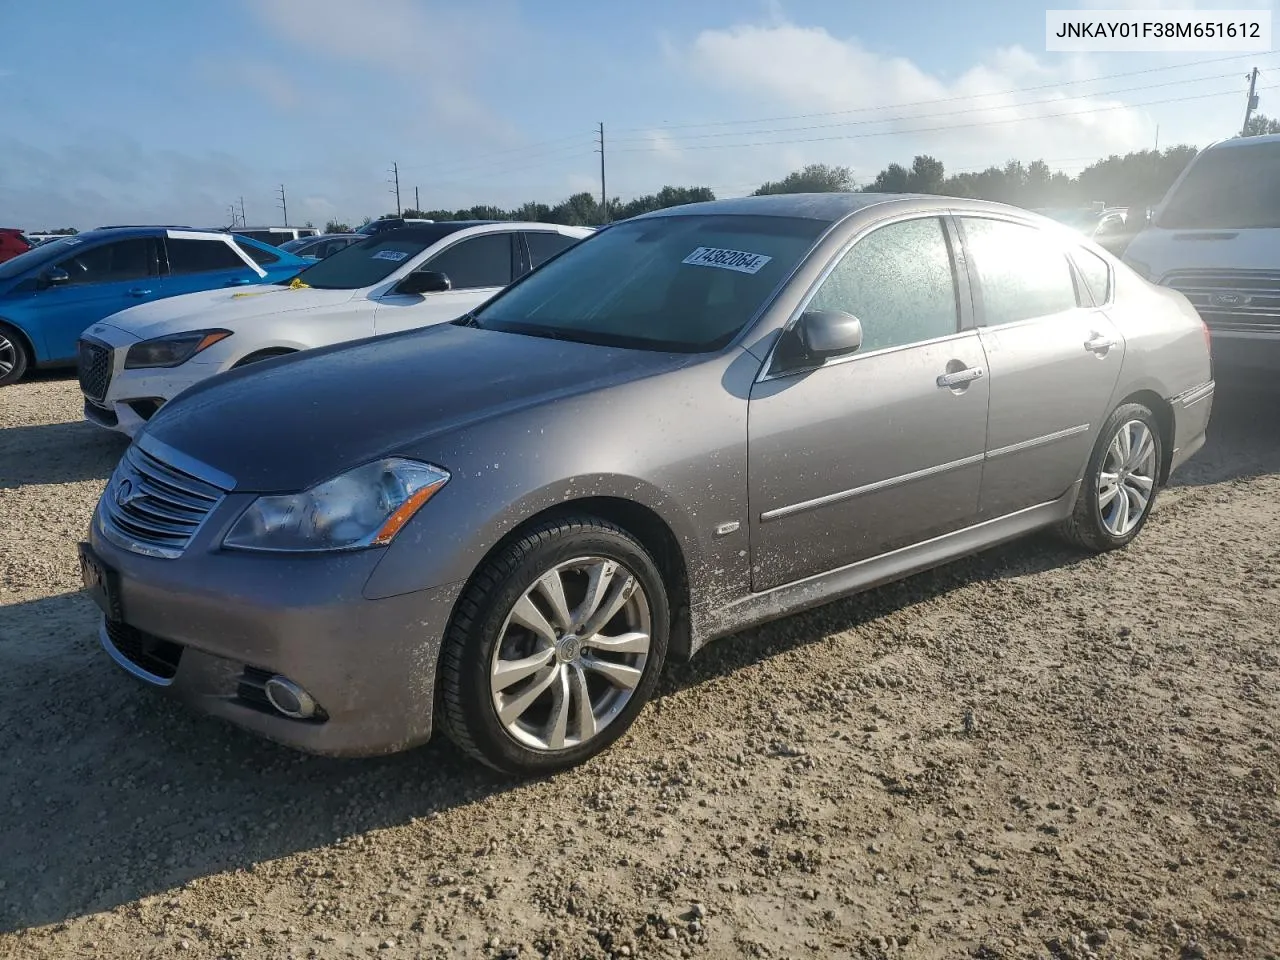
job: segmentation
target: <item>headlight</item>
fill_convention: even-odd
[[[437,466],[405,459],[389,458],[360,466],[298,494],[259,497],[252,503],[226,536],[222,544],[229,548],[266,551],[311,552],[357,549],[387,544],[427,500],[446,484],[451,474]]]
[[[136,343],[126,352],[125,369],[163,367],[177,367],[210,346],[232,335],[231,330],[211,329],[188,332],[160,337]]]

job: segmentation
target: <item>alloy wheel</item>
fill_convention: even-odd
[[[12,372],[18,361],[17,346],[0,331],[0,378],[4,378]]]
[[[1098,504],[1103,526],[1113,537],[1125,537],[1140,523],[1148,508],[1154,491],[1157,470],[1155,437],[1147,424],[1137,419],[1127,421],[1117,431],[1104,456],[1098,478]]]
[[[538,577],[517,600],[506,618],[491,660],[490,685],[493,707],[504,730],[520,744],[538,751],[558,751],[577,746],[594,738],[624,710],[644,675],[651,644],[651,606],[637,576],[620,562],[600,557],[584,557],[562,562]]]

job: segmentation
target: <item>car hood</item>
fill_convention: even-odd
[[[1256,270],[1273,270],[1280,259],[1280,229],[1198,230],[1172,230],[1152,227],[1138,233],[1124,251],[1123,259],[1141,273],[1156,282],[1171,271],[1189,269]]]
[[[357,292],[349,290],[325,290],[306,287],[291,287],[265,283],[187,294],[158,300],[126,309],[111,316],[105,321],[108,325],[145,339],[168,334],[215,327],[224,327],[235,330],[238,322],[271,314],[318,308],[350,301]]]
[[[360,464],[402,451],[411,444],[533,406],[657,374],[696,362],[696,356],[611,348],[444,324],[434,327],[362,340],[305,352],[222,374],[194,387],[165,407],[145,426],[144,435],[236,478],[237,490],[261,493],[300,490]]]

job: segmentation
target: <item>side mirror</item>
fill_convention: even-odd
[[[862,346],[863,332],[860,320],[851,314],[837,310],[808,310],[800,318],[797,327],[801,342],[811,358],[822,360],[855,352]]]
[[[63,269],[56,267],[51,267],[42,273],[38,279],[38,285],[40,289],[44,289],[65,284],[70,281],[70,275]]]
[[[413,295],[448,291],[452,289],[451,281],[447,275],[437,271],[424,270],[414,272],[405,277],[396,288],[397,293]]]

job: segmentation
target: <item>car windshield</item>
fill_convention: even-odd
[[[289,252],[294,252],[314,241],[313,237],[303,237],[287,241],[279,246],[279,249]]]
[[[373,285],[383,280],[410,259],[420,254],[430,246],[431,241],[411,238],[372,237],[361,242],[350,245],[302,271],[297,277],[302,282],[317,289],[359,289]]]
[[[1176,187],[1158,218],[1158,226],[1170,229],[1201,229],[1222,230],[1260,228],[1280,228],[1280,143],[1264,143],[1211,149],[1194,162],[1183,181]]]
[[[467,322],[485,329],[632,348],[680,352],[704,352],[724,348],[752,318],[813,245],[828,224],[811,219],[736,215],[677,215],[623,222],[584,239],[478,310]]]
[[[0,264],[0,280],[12,279],[29,271],[57,261],[82,241],[73,236],[44,242],[23,253]]]

